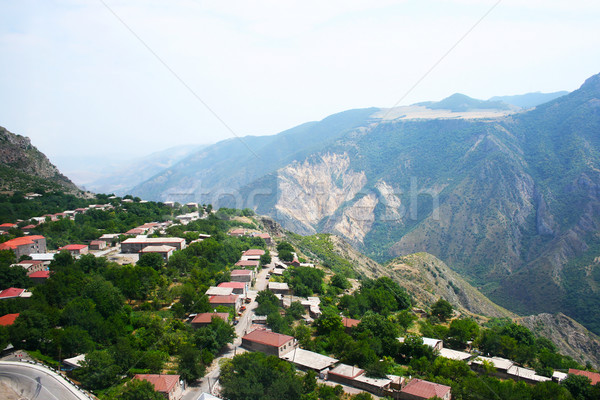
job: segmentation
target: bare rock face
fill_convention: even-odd
[[[600,368],[600,337],[590,332],[583,326],[572,319],[561,313],[553,314],[544,313],[525,317],[516,320],[536,334],[550,339],[559,349],[560,353],[570,356],[577,361],[585,365],[589,360],[595,368]]]
[[[325,217],[331,216],[344,203],[353,199],[365,185],[367,180],[364,172],[355,172],[350,169],[350,161],[347,154],[326,154],[301,163],[296,162],[278,171],[277,181],[279,197],[275,206],[278,220],[285,222],[288,218],[294,220],[305,229],[301,230],[308,233],[315,233],[315,225]]]

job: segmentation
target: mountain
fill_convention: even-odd
[[[449,110],[453,112],[461,112],[473,110],[495,109],[496,110],[507,110],[511,109],[510,105],[501,100],[481,100],[475,99],[460,93],[456,93],[438,102],[432,102],[418,103],[415,105],[422,105],[430,109],[436,110],[441,109]]]
[[[504,96],[495,96],[489,99],[489,101],[499,101],[526,109],[535,107],[539,105],[550,101],[568,94],[570,92],[564,91],[557,91],[559,92],[545,93],[537,92],[524,94],[520,95]]]
[[[206,147],[206,145],[184,145],[174,147],[142,157],[131,160],[122,161],[122,160],[107,164],[105,159],[101,159],[99,165],[95,165],[90,168],[96,173],[91,175],[88,170],[87,179],[84,177],[80,178],[81,184],[91,191],[97,193],[113,193],[117,195],[124,195],[129,193],[130,189],[168,168],[190,155],[199,151]],[[82,162],[78,162],[76,168],[80,168]],[[92,177],[91,181],[89,178],[90,174]]]
[[[29,138],[9,132],[6,128],[0,127],[0,191],[27,191],[41,192],[52,190],[58,190],[73,193],[81,193],[80,189],[57,169],[48,159],[45,155],[32,145]]]
[[[386,109],[355,110],[310,123],[271,137],[235,139],[206,148],[136,188],[135,195],[164,200],[179,193],[199,201],[231,206],[255,208],[258,213],[270,215],[286,228],[305,235],[326,232],[336,233],[379,262],[424,251],[438,258],[498,304],[516,313],[530,314],[562,312],[599,334],[600,316],[594,311],[600,304],[600,144],[600,74],[589,78],[578,90],[526,111],[470,108],[474,103],[456,95],[441,102],[449,109],[431,110],[431,104]]]

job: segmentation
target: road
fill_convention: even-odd
[[[275,267],[275,262],[280,261],[273,255],[272,262],[258,272],[253,289],[248,291],[248,296],[252,299],[251,303],[245,304],[246,310],[238,319],[238,323],[235,327],[235,331],[237,336],[233,343],[229,345],[223,351],[213,362],[207,373],[200,381],[200,385],[193,387],[188,387],[182,400],[196,400],[203,392],[210,393],[218,379],[220,374],[220,367],[219,362],[226,358],[232,358],[239,353],[246,352],[241,347],[242,337],[249,332],[248,330],[252,324],[253,311],[257,307],[256,296],[258,292],[264,290],[267,286],[267,281],[266,276]]]
[[[46,368],[24,362],[4,361],[0,361],[0,379],[6,383],[24,399],[55,400],[89,400],[89,398],[61,376]]]

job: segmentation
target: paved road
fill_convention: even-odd
[[[8,384],[24,399],[55,400],[88,400],[90,399],[62,377],[54,372],[43,367],[23,362],[0,361],[0,379]]]
[[[251,303],[245,304],[246,310],[238,319],[238,323],[235,327],[237,337],[232,344],[227,346],[223,351],[213,362],[212,367],[206,375],[200,380],[200,385],[193,387],[188,387],[182,400],[196,400],[202,392],[210,393],[218,379],[220,374],[220,370],[219,361],[225,358],[233,358],[235,355],[246,351],[241,348],[242,337],[247,334],[252,322],[252,318],[254,314],[254,310],[258,305],[255,300],[257,292],[265,289],[267,285],[266,275],[274,268],[274,262],[278,262],[277,257],[272,257],[272,263],[258,272],[253,289],[248,291],[248,296],[252,299]]]

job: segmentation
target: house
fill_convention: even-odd
[[[89,249],[87,245],[79,244],[69,244],[69,245],[59,248],[59,251],[67,251],[73,256],[88,254]]]
[[[234,294],[233,292],[233,288],[229,287],[224,287],[218,286],[219,287],[210,286],[205,293],[208,296],[228,296]]]
[[[477,372],[485,371],[483,366],[484,362],[492,364],[496,371],[493,375],[494,375],[502,379],[512,379],[512,376],[508,375],[508,371],[514,364],[514,362],[510,360],[498,357],[486,357],[480,356],[470,362],[471,369]]]
[[[220,318],[227,322],[229,321],[229,313],[200,313],[195,316],[191,322],[191,324],[194,328],[198,328],[206,326],[210,324],[214,318]]]
[[[259,351],[270,355],[274,355],[279,357],[295,349],[297,345],[297,343],[294,337],[273,332],[261,329],[257,329],[242,337],[242,346],[251,351]]]
[[[265,251],[261,249],[250,249],[242,253],[241,260],[254,260],[259,261],[261,256],[265,254]]]
[[[89,245],[89,250],[102,250],[106,248],[108,246],[107,245],[106,241],[100,240],[92,240]]]
[[[320,373],[336,364],[339,360],[297,347],[295,349],[281,356],[281,358],[292,363],[302,370],[313,370]]]
[[[238,237],[247,235],[246,234],[246,230],[242,229],[235,229],[227,233],[231,236],[233,236]]]
[[[24,255],[29,255],[37,253],[46,253],[46,240],[44,236],[38,235],[32,235],[30,236],[25,236],[16,238],[5,242],[0,244],[0,250],[12,250],[15,254],[16,259],[20,259]]]
[[[0,326],[9,326],[13,324],[18,317],[19,315],[19,313],[16,313],[12,314],[7,314],[1,317],[0,318]]]
[[[107,245],[107,246],[111,245],[113,241],[118,241],[120,234],[116,233],[117,234],[104,234],[97,240],[104,241]]]
[[[348,333],[354,328],[361,322],[360,320],[343,317],[342,318],[342,323],[344,327],[346,332]]]
[[[272,244],[273,242],[271,236],[267,233],[262,233],[257,236],[261,238],[268,244]]]
[[[127,239],[121,243],[121,253],[138,253],[144,248],[148,246],[162,246],[162,245],[174,247],[177,250],[181,250],[185,248],[186,244],[185,239],[182,238],[172,237],[146,238],[148,237],[138,237]]]
[[[438,397],[444,400],[451,400],[451,387],[449,386],[438,384],[415,378],[408,383],[400,392],[398,398],[402,400],[418,400],[429,399],[433,397]]]
[[[291,294],[291,291],[287,283],[275,282],[268,282],[268,290],[276,294],[287,295]]]
[[[199,208],[198,203],[194,202],[189,202],[184,205],[190,208],[197,208],[195,209]]]
[[[245,296],[247,292],[247,288],[248,284],[244,282],[223,282],[218,285],[218,287],[232,288],[232,294],[236,294],[240,295]]]
[[[147,374],[136,374],[133,379],[144,380],[150,382],[154,387],[155,391],[160,392],[168,400],[180,400],[183,396],[183,385],[179,375]]]
[[[467,360],[473,356],[469,353],[464,352],[445,348],[442,348],[439,353],[440,356],[443,357],[454,360],[463,361]]]
[[[171,201],[167,201],[163,202],[163,204],[168,207],[172,207],[171,208],[175,207],[175,202]]]
[[[357,367],[341,363],[334,368],[328,372],[328,380],[339,383],[345,385],[353,386],[355,378],[364,373],[365,371]]]
[[[85,360],[86,354],[81,354],[67,359],[63,359],[63,363],[67,368],[74,369],[82,367]]]
[[[213,307],[222,306],[229,307],[233,308],[237,313],[241,305],[241,297],[237,295],[231,295],[225,296],[219,295],[209,296],[209,304]]]
[[[391,389],[392,381],[391,377],[381,378],[372,378],[363,373],[355,378],[353,384],[354,387],[367,391],[381,397],[391,395],[392,393]],[[394,377],[394,379],[399,378],[401,377]]]
[[[153,245],[145,247],[144,248],[140,250],[140,254],[152,253],[156,253],[161,255],[163,257],[164,261],[167,261],[176,249],[172,246],[162,245],[158,245],[156,246]]]
[[[146,233],[147,231],[147,229],[136,227],[137,228],[133,228],[125,232],[126,235],[142,235]]]
[[[0,231],[6,232],[11,229],[17,228],[18,226],[17,224],[11,223],[2,223],[4,224],[0,224]]]
[[[231,271],[230,276],[231,281],[238,282],[251,282],[254,276],[253,275],[253,271],[249,270],[244,270],[236,269]]]
[[[22,231],[26,233],[29,233],[34,230],[38,226],[31,224],[30,224],[21,228]]]
[[[33,294],[25,289],[11,287],[0,291],[0,300],[21,297],[25,298],[33,296],[31,295]]]
[[[51,271],[45,270],[43,271],[39,271],[29,274],[29,278],[36,284],[40,284],[45,282],[49,277]]]
[[[255,269],[259,267],[259,261],[253,260],[241,260],[235,263],[236,266],[244,268],[250,268]]]
[[[576,369],[574,369],[570,368],[568,372],[570,374],[572,374],[584,376],[588,377],[591,381],[591,385],[596,385],[599,381],[600,383],[600,373],[598,373]]]
[[[518,381],[523,381],[527,383],[534,384],[542,382],[551,381],[551,378],[539,375],[533,370],[526,368],[520,367],[516,365],[512,365],[507,371],[507,373],[513,380]]]
[[[48,268],[47,267],[43,261],[37,260],[24,260],[20,262],[15,264],[12,264],[11,267],[20,267],[26,270],[26,271],[28,275],[35,272],[40,271],[46,270]]]

